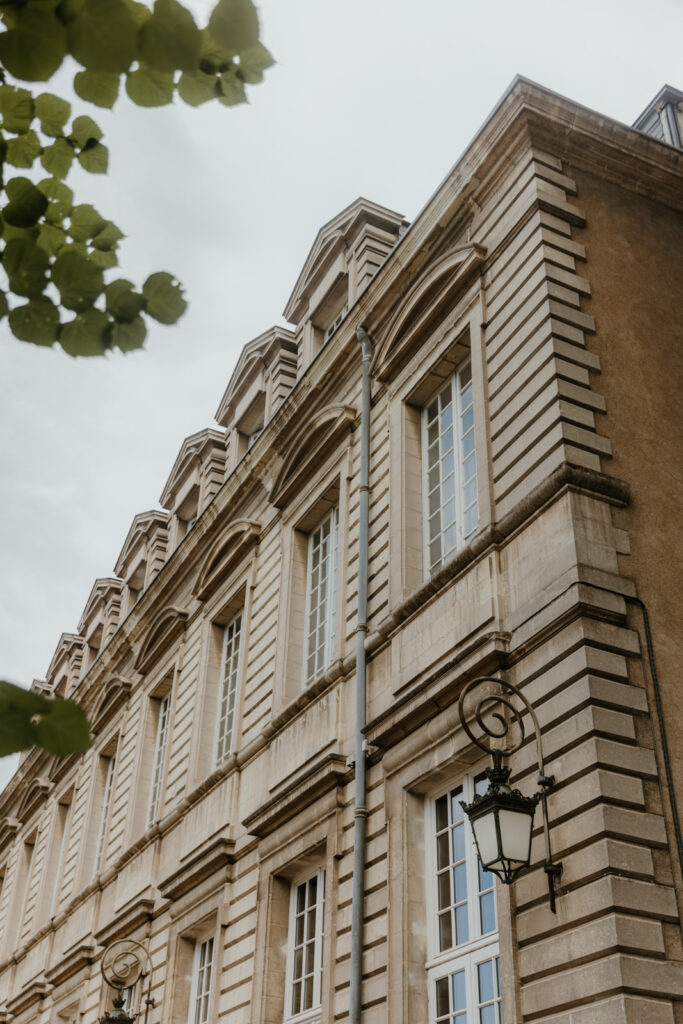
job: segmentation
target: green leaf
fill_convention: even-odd
[[[118,265],[118,259],[114,251],[101,251],[96,249],[89,252],[88,257],[94,264],[104,269],[108,269]]]
[[[257,45],[259,37],[259,27],[256,9],[251,0],[219,0],[211,15],[208,26],[212,36],[218,45],[226,49],[238,52]]]
[[[115,73],[127,71],[136,56],[138,25],[132,6],[121,0],[85,0],[82,9],[68,25],[69,49],[74,58],[88,70],[100,72]]]
[[[63,349],[71,356],[102,356],[107,349],[107,333],[110,322],[107,314],[98,309],[89,309],[81,313],[73,320],[63,325],[59,335],[59,341]]]
[[[201,35],[190,12],[176,0],[156,0],[153,13],[140,30],[139,41],[139,59],[157,71],[171,72],[177,69],[192,70],[197,66],[201,43]]]
[[[60,292],[61,302],[66,308],[80,312],[91,308],[104,287],[102,270],[77,251],[64,248],[56,258],[52,268],[52,281]]]
[[[68,234],[76,241],[87,241],[106,227],[108,222],[98,213],[92,205],[86,204],[81,204],[73,208]]]
[[[45,215],[45,220],[52,224],[61,224],[64,218],[70,214],[73,202],[73,191],[61,181],[55,178],[48,178],[40,181],[37,186],[40,190],[49,200],[49,205]]]
[[[6,295],[4,291],[0,290],[0,319],[4,318],[8,314],[9,310],[9,306],[7,300]]]
[[[116,248],[120,239],[125,237],[118,227],[109,220],[104,228],[93,237],[92,243],[95,248],[102,251],[109,251]]]
[[[71,253],[76,253],[81,258],[90,260],[90,255],[87,244],[83,242],[73,242],[73,241],[65,244],[62,248],[61,252],[62,254]]]
[[[14,26],[0,35],[0,61],[14,77],[29,81],[47,81],[61,65],[67,53],[67,34],[63,24],[57,19],[53,6],[43,3],[28,3],[23,7],[14,9]]]
[[[50,346],[56,341],[59,327],[59,312],[50,299],[46,297],[29,301],[26,305],[14,308],[9,315],[9,325],[12,332],[18,339],[40,345]]]
[[[263,78],[263,71],[273,66],[275,62],[267,49],[261,43],[240,53],[239,65],[235,68],[237,76],[244,82],[248,84],[259,84]]]
[[[5,190],[10,201],[3,211],[3,217],[8,224],[17,227],[30,227],[37,223],[48,207],[48,200],[44,195],[29,179],[22,177],[16,177],[6,183]]]
[[[31,130],[10,140],[7,145],[6,160],[12,165],[18,167],[27,168],[31,167],[38,156],[40,155],[42,148],[40,141],[34,131]]]
[[[40,120],[43,133],[52,137],[60,137],[63,133],[64,127],[71,114],[71,105],[66,101],[50,93],[42,93],[35,99],[35,114]]]
[[[243,81],[237,78],[234,70],[224,72],[220,75],[219,84],[218,99],[223,105],[230,106],[236,105],[247,102],[247,98]]]
[[[35,225],[27,228],[15,227],[5,222],[2,229],[2,235],[6,243],[14,239],[25,240],[27,239],[33,242],[37,241],[39,234],[39,227]]]
[[[66,233],[60,228],[44,222],[40,226],[37,243],[41,247],[51,256],[56,256],[66,242]]]
[[[48,698],[4,681],[0,681],[0,757],[36,746],[55,756],[65,756],[88,749],[92,742],[86,714],[82,707],[75,702],[57,697]]]
[[[74,89],[79,97],[96,105],[105,108],[112,108],[118,96],[120,79],[120,74],[90,71],[85,70],[77,73],[74,78]]]
[[[111,327],[110,334],[111,344],[117,347],[124,352],[134,350],[142,347],[146,337],[146,326],[142,318],[139,316],[129,323],[116,322]]]
[[[58,138],[54,143],[44,149],[41,156],[41,163],[46,171],[55,177],[60,178],[64,178],[68,173],[75,155],[74,148],[66,138]]]
[[[172,102],[174,89],[174,80],[172,72],[161,72],[142,64],[137,70],[128,74],[126,78],[126,91],[130,99],[139,106],[146,107],[156,107],[165,105]]]
[[[3,118],[3,127],[8,131],[15,133],[22,133],[28,130],[34,115],[34,102],[31,93],[27,90],[7,85],[0,85],[0,112]]]
[[[79,162],[84,169],[90,173],[106,173],[108,166],[108,158],[109,154],[106,146],[96,142],[93,146],[83,149],[78,155]]]
[[[166,324],[173,324],[182,316],[188,306],[182,296],[182,290],[171,274],[164,272],[159,272],[151,275],[147,278],[142,290],[147,303],[146,312],[159,322]]]
[[[118,279],[107,285],[105,289],[107,311],[118,323],[129,323],[135,320],[145,305],[145,300],[141,294],[135,292],[133,284],[125,279]]]
[[[227,50],[219,46],[213,38],[208,28],[204,28],[202,32],[202,43],[198,65],[199,69],[208,74],[219,73],[231,67],[236,53],[234,49]]]
[[[97,142],[103,137],[103,133],[94,120],[87,116],[82,115],[74,119],[71,130],[71,138],[82,148]]]
[[[42,292],[47,282],[46,274],[49,264],[49,258],[46,252],[33,241],[28,238],[17,238],[9,241],[6,246],[2,257],[2,261],[9,280],[10,289],[14,294],[30,298],[38,297]]]
[[[178,83],[178,93],[185,103],[191,106],[198,106],[215,98],[217,79],[215,74],[207,74],[201,71],[197,71],[192,73],[188,72],[183,73]]]

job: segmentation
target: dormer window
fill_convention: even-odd
[[[325,344],[341,324],[345,317],[348,311],[348,303],[344,303],[341,309],[330,326],[326,329],[324,337]]]

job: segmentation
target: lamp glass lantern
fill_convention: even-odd
[[[511,884],[520,872],[530,864],[534,814],[539,795],[530,798],[509,787],[510,769],[499,765],[485,769],[490,786],[485,793],[476,796],[471,804],[460,802],[469,819],[482,868],[492,872],[506,884]]]

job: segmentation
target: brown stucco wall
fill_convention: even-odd
[[[592,285],[592,296],[581,308],[595,317],[597,333],[588,344],[600,356],[602,375],[597,385],[607,402],[607,416],[600,417],[598,428],[612,440],[613,458],[604,462],[605,470],[629,482],[633,493],[630,508],[615,515],[615,523],[628,531],[632,555],[621,557],[621,571],[635,580],[638,595],[648,606],[654,637],[655,656],[663,697],[667,731],[676,780],[679,811],[683,812],[683,595],[681,515],[683,504],[683,214],[617,187],[577,168],[568,170],[578,185],[578,202],[586,211],[586,228],[576,231],[575,238],[586,246],[588,260],[583,270]],[[630,619],[642,634],[642,619],[635,609]]]

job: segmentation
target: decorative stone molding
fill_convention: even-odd
[[[194,588],[194,595],[201,600],[205,600],[247,553],[253,547],[259,542],[261,525],[246,519],[239,519],[230,524],[228,528],[214,543],[199,572]]]
[[[353,430],[357,413],[352,407],[344,405],[332,405],[320,412],[306,427],[305,436],[297,438],[290,446],[270,493],[270,502],[278,508],[284,507],[289,501],[319,469],[324,460],[339,442]]]
[[[424,339],[453,306],[456,299],[467,283],[480,269],[486,257],[486,249],[477,243],[451,250],[434,262],[418,279],[409,290],[390,321],[383,338],[376,348],[371,365],[372,374],[384,382],[423,344]]]
[[[132,936],[136,930],[149,922],[152,918],[155,901],[154,890],[150,887],[117,913],[114,919],[95,933],[95,938],[98,945],[105,946],[120,938]]]
[[[318,798],[346,781],[351,773],[345,758],[339,753],[330,753],[309,771],[275,790],[273,796],[241,822],[249,834],[262,838],[268,835],[302,810],[314,803]]]
[[[45,799],[52,789],[54,784],[51,780],[43,776],[38,776],[30,780],[27,784],[17,808],[17,816],[21,822],[26,822],[39,805]]]
[[[188,611],[173,606],[164,609],[155,619],[149,629],[139,651],[135,664],[136,670],[144,674],[152,665],[184,631],[188,616]]]
[[[19,818],[7,816],[0,820],[0,849],[7,847],[20,828],[22,823]]]
[[[95,958],[96,943],[90,939],[80,943],[69,951],[58,963],[46,972],[46,977],[49,983],[55,988],[92,963]]]
[[[106,724],[128,700],[132,687],[131,680],[117,675],[108,680],[103,691],[99,696],[91,714],[91,722],[93,733],[99,733]]]
[[[20,993],[7,1003],[7,1009],[12,1015],[17,1016],[23,1013],[32,1006],[39,1002],[51,992],[53,987],[44,977],[38,977],[29,982],[26,986]]]
[[[220,871],[227,872],[228,867],[232,864],[235,844],[234,840],[223,837],[219,837],[186,857],[178,869],[169,875],[160,883],[159,888],[163,897],[173,901],[177,900],[210,876]]]

